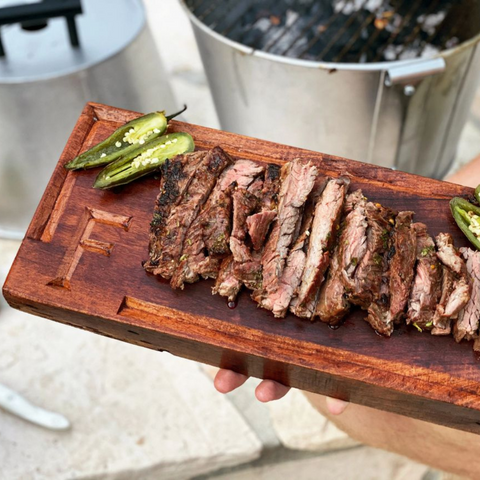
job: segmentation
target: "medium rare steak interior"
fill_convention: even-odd
[[[283,317],[290,311],[301,318],[316,319],[336,327],[355,305],[366,311],[366,320],[380,335],[391,336],[395,325],[403,321],[435,335],[448,335],[453,331],[456,340],[476,340],[476,348],[480,348],[479,334],[480,300],[480,253],[467,249],[458,252],[449,234],[439,234],[434,240],[428,233],[426,225],[413,222],[414,212],[397,212],[366,199],[360,190],[348,194],[350,182],[348,177],[330,178],[322,176],[314,163],[307,159],[296,159],[280,167],[240,159],[234,160],[218,146],[207,152],[196,152],[179,156],[163,165],[160,187],[151,224],[149,256],[145,269],[170,281],[172,288],[181,288],[202,278],[215,278],[213,292],[234,301],[243,287],[252,291],[251,296],[263,308],[270,310],[275,317]]]

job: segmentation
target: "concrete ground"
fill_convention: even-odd
[[[62,433],[47,431],[0,410],[0,480],[23,479],[195,479],[271,480],[294,477],[298,480],[352,478],[359,480],[434,480],[447,477],[401,457],[357,444],[310,407],[301,392],[293,391],[280,401],[265,405],[255,402],[253,391],[258,381],[249,379],[245,387],[225,397],[216,393],[212,386],[212,370],[195,363],[122,343],[11,310],[5,303],[0,303],[0,381],[38,405],[65,414],[73,424],[71,430]],[[176,0],[145,0],[152,32],[159,48],[178,103],[188,103],[189,109],[183,118],[193,123],[218,128],[218,123],[199,55],[188,21]],[[480,153],[480,93],[476,98],[470,120],[463,134],[456,165],[462,164]],[[0,244],[0,281],[2,285],[20,243],[3,240]]]

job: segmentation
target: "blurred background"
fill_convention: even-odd
[[[49,178],[85,102],[96,101],[142,112],[165,109],[170,113],[187,103],[182,120],[438,178],[455,170],[480,154],[480,1],[323,0],[184,0],[53,0],[39,1],[0,0],[0,280],[2,284]],[[278,402],[264,406],[254,400],[255,379],[249,381],[244,389],[224,397],[216,393],[211,383],[214,370],[195,363],[111,340],[12,310],[1,299],[0,310],[0,406],[0,479],[188,479],[192,478],[273,479],[281,476],[302,479],[445,479],[451,477],[395,455],[357,444],[310,407],[301,392],[294,391]],[[55,430],[62,421],[72,424],[68,430]],[[31,415],[32,424],[12,413],[15,409],[20,416]],[[33,403],[22,410],[23,398]]]

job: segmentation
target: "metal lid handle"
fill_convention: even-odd
[[[429,60],[419,61],[393,67],[386,71],[385,84],[388,88],[394,85],[401,85],[412,86],[414,85],[426,77],[442,73],[446,70],[446,63],[443,57],[439,57]]]

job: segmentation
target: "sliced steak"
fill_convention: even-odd
[[[380,205],[380,204],[366,203],[365,210],[367,223],[366,238],[366,252],[358,263],[351,282],[346,285],[350,302],[365,309],[379,296],[383,273],[385,272],[385,253],[388,252],[390,235],[392,231],[394,222],[394,212]]]
[[[195,219],[199,211],[209,196],[221,172],[234,161],[218,146],[210,150],[207,154],[198,164],[189,185],[178,203],[173,207],[167,220],[163,236],[160,243],[160,249],[159,264],[152,272],[167,279],[171,278],[182,255],[183,246],[187,230]]]
[[[220,269],[215,285],[212,290],[212,294],[218,294],[222,296],[227,297],[229,302],[234,301],[236,298],[241,288],[242,284],[238,279],[234,272],[234,261],[232,256],[229,256],[222,261]]]
[[[446,335],[451,332],[451,320],[457,318],[459,313],[467,304],[470,298],[471,291],[471,287],[468,281],[467,267],[463,259],[455,247],[451,234],[440,233],[436,238],[437,249],[438,247],[437,257],[443,263],[442,294],[433,319],[434,329],[431,334],[439,335],[441,334]]]
[[[394,251],[393,256],[390,262],[390,278],[389,287],[390,305],[389,309],[390,321],[399,324],[404,317],[410,294],[414,277],[417,241],[416,232],[412,226],[412,222],[414,213],[409,211],[405,211],[398,214],[395,221],[395,229],[393,239],[393,247]]]
[[[337,245],[333,253],[331,263],[327,278],[321,289],[315,313],[321,321],[333,325],[338,325],[350,309],[345,287],[345,282],[351,279],[360,258],[364,257],[366,250],[366,235],[367,225],[365,209],[366,201],[361,190],[357,190],[347,196],[344,209],[347,215],[342,224]]]
[[[480,251],[475,251],[468,248],[459,249],[466,262],[466,266],[470,281],[472,290],[470,299],[464,309],[459,313],[458,318],[454,326],[454,336],[456,341],[459,342],[463,339],[469,340],[477,338],[480,318]]]
[[[311,228],[302,279],[295,298],[292,303],[292,312],[296,315],[303,318],[311,318],[314,314],[320,288],[330,261],[330,250],[336,239],[337,228],[343,209],[346,195],[350,180],[342,177],[328,182],[320,199],[316,204],[313,223]]]
[[[256,195],[260,198],[261,208],[260,212],[254,214],[247,218],[247,226],[249,235],[251,239],[254,250],[259,251],[264,247],[264,243],[271,224],[277,215],[278,194],[280,189],[280,167],[273,164],[269,164],[266,169],[263,187],[260,195]]]
[[[366,208],[366,200],[361,193],[358,191],[349,196],[349,204],[354,206],[345,219],[339,242],[339,268],[341,273],[341,277],[347,293],[353,292],[355,285],[355,273],[367,251],[367,232],[368,226]],[[352,197],[359,200],[352,203]]]
[[[144,267],[147,271],[152,272],[158,265],[162,247],[162,241],[167,221],[171,211],[180,201],[193,178],[197,166],[206,156],[207,152],[202,151],[179,155],[170,161],[168,160],[162,165],[161,170],[160,192],[156,200],[150,231],[149,260],[145,262]]]
[[[335,326],[339,324],[350,309],[350,303],[347,301],[344,284],[342,280],[342,273],[339,266],[340,248],[337,246],[333,254],[327,279],[321,288],[318,302],[316,307],[315,316],[319,317],[321,321],[329,324]]]
[[[232,202],[232,193],[240,184],[244,189],[253,182],[256,176],[262,174],[264,166],[247,160],[239,160],[224,170],[202,210],[188,230],[181,258],[172,278],[171,284],[173,288],[182,288],[185,282],[192,283],[198,280],[200,275],[206,278],[215,278],[220,267],[221,258],[230,254],[230,241]]]
[[[465,278],[467,277],[467,270],[465,262],[455,247],[453,239],[451,235],[447,233],[440,233],[436,238],[436,244],[438,249],[437,256],[440,261],[458,276]]]
[[[262,257],[262,252],[253,251],[251,254],[251,260],[243,263],[239,263],[235,262],[234,267],[234,273],[238,280],[250,290],[260,290],[262,286],[262,265],[261,261]]]
[[[442,270],[436,255],[434,241],[428,234],[426,225],[422,223],[416,223],[412,224],[417,236],[417,257],[416,272],[412,290],[409,301],[407,316],[407,324],[414,324],[417,328],[424,329],[431,329],[433,325],[433,319],[437,305],[441,297],[442,275]]]
[[[367,322],[379,333],[386,336],[391,336],[395,323],[399,323],[403,317],[409,298],[413,280],[416,257],[416,234],[412,227],[413,212],[400,212],[395,219],[395,229],[392,236],[387,236],[388,247],[383,257],[384,268],[381,279],[380,290],[368,308]]]
[[[454,289],[455,277],[454,273],[448,268],[442,265],[442,279],[441,296],[434,315],[433,318],[433,324],[432,335],[449,335],[451,332],[451,326],[452,320],[450,316],[444,314],[446,305]]]
[[[276,317],[284,317],[287,311],[293,296],[300,283],[304,269],[306,258],[306,252],[311,236],[311,229],[313,221],[315,208],[322,195],[328,180],[328,178],[318,177],[315,181],[314,186],[307,200],[303,215],[300,233],[289,254],[286,265],[278,284],[277,290],[264,300],[264,308],[271,309]]]
[[[230,238],[230,247],[234,260],[239,263],[243,263],[252,260],[250,249],[246,244],[247,234],[247,226],[246,222],[248,217],[258,206],[258,197],[246,190],[237,188],[233,195],[233,226]]]
[[[310,160],[297,159],[284,165],[281,175],[282,181],[279,197],[278,216],[268,240],[262,257],[263,279],[262,292],[254,292],[254,297],[260,305],[268,307],[272,302],[267,298],[275,292],[284,270],[290,247],[295,240],[295,236],[298,231],[304,206],[317,178],[318,170]]]

